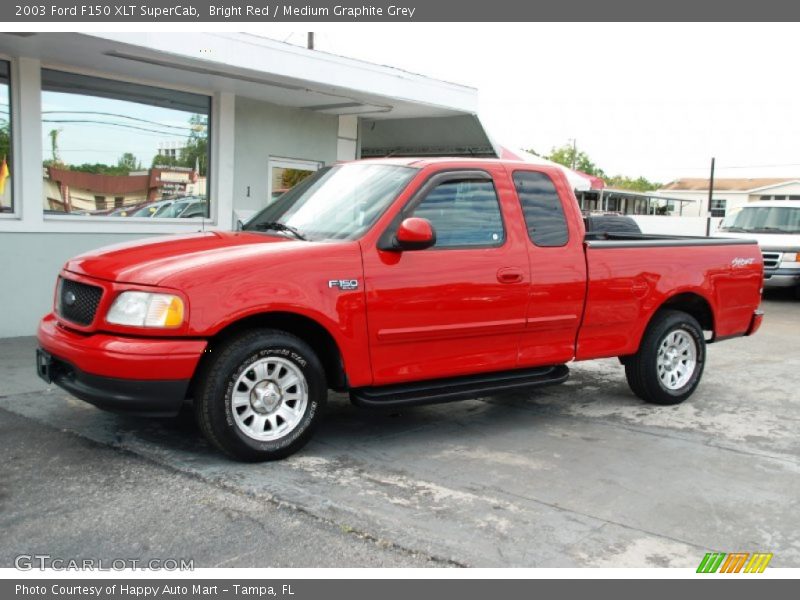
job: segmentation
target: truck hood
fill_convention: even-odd
[[[261,253],[267,254],[280,253],[290,248],[294,249],[307,243],[282,237],[249,232],[224,232],[215,231],[185,235],[158,237],[104,247],[78,256],[68,261],[65,266],[66,271],[104,280],[145,285],[157,285],[166,278],[179,272],[196,269]]]
[[[746,233],[736,232],[718,231],[713,237],[755,240],[761,249],[770,250],[791,250],[800,249],[800,234],[781,234],[759,233]]]

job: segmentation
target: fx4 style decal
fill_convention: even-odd
[[[337,288],[342,291],[347,291],[354,290],[358,289],[359,285],[359,281],[356,279],[343,279],[339,280],[328,280],[328,288]]]

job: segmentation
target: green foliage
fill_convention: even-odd
[[[585,152],[575,150],[571,144],[565,144],[560,147],[552,149],[548,159],[573,169],[573,157],[574,159],[574,168],[587,174],[602,178],[609,188],[642,192],[651,191],[659,188],[663,185],[658,182],[652,182],[642,176],[634,179],[620,174],[612,176],[607,175],[604,171],[593,162]]]
[[[113,166],[100,163],[84,163],[79,165],[59,166],[62,168],[67,168],[68,170],[82,172],[97,174],[119,176],[126,176],[129,172],[127,168],[119,166]],[[52,165],[57,167],[60,165]]]
[[[603,177],[609,188],[644,192],[651,191],[659,188],[663,185],[658,182],[652,182],[641,176],[635,179],[622,175],[616,175],[612,177]]]
[[[594,163],[590,159],[586,153],[582,151],[576,151],[574,147],[570,144],[566,144],[560,147],[552,149],[550,155],[545,157],[552,161],[583,172],[592,176],[603,177],[605,176],[604,172]]]
[[[10,151],[11,145],[9,121],[0,119],[0,162],[5,156],[8,161],[10,158]]]
[[[124,152],[119,158],[117,163],[117,167],[126,171],[125,174],[129,174],[130,171],[136,171],[142,168],[141,162],[136,159],[135,155],[129,152]]]
[[[185,146],[181,148],[177,157],[157,155],[153,158],[152,166],[168,166],[183,167],[193,169],[198,165],[200,177],[207,175],[208,161],[208,115],[193,114],[189,121],[191,130],[190,136]]]
[[[313,173],[312,171],[297,169],[285,168],[281,176],[281,184],[284,189],[289,189],[293,187],[298,183]]]

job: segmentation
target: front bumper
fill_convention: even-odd
[[[41,347],[37,352],[37,371],[42,378],[61,387],[76,397],[107,410],[145,416],[173,416],[179,411],[186,396],[190,381],[207,344],[205,340],[184,339],[138,338],[104,334],[80,334],[60,326],[52,314],[41,320],[37,336]]]
[[[781,288],[792,287],[800,285],[800,270],[792,268],[779,268],[770,270],[764,272],[764,288]]]

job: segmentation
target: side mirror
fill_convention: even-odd
[[[410,217],[402,221],[395,235],[395,242],[394,247],[398,250],[422,250],[434,246],[436,242],[436,233],[431,223],[427,219],[414,217]]]

